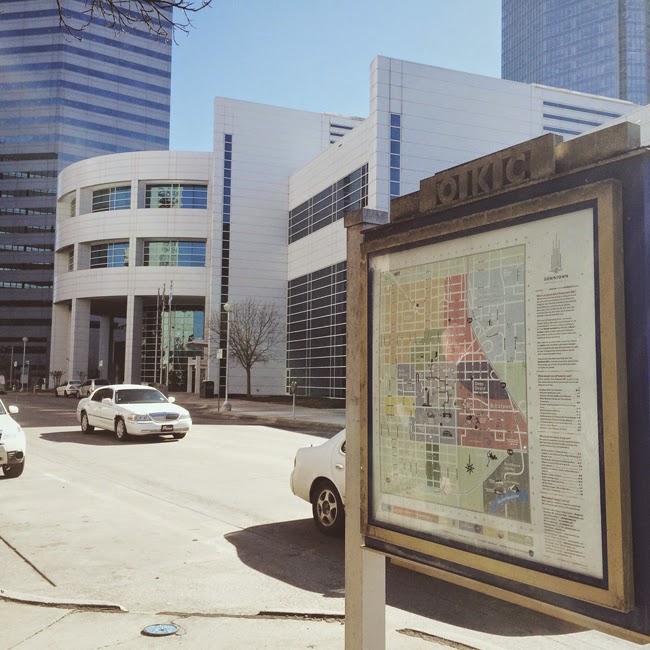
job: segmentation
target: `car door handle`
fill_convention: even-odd
[[[344,469],[343,465],[339,463],[335,464],[335,466],[336,468],[341,470]]]

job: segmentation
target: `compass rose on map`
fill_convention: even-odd
[[[470,474],[472,474],[474,470],[475,469],[473,464],[471,462],[471,456],[468,456],[468,462],[465,467],[466,471]]]

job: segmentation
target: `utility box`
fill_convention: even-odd
[[[201,382],[200,387],[200,398],[214,398],[214,381],[205,380]]]

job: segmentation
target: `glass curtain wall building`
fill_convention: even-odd
[[[639,104],[649,104],[648,74],[650,61],[650,4],[643,0],[516,0],[502,0],[502,77],[509,80],[547,85],[632,101]]]
[[[31,384],[47,376],[52,307],[53,259],[57,174],[70,163],[90,157],[116,152],[169,149],[169,130],[171,67],[171,44],[155,40],[145,29],[127,28],[117,35],[107,22],[98,17],[76,37],[61,30],[56,2],[49,0],[2,0],[0,27],[0,227],[0,374],[18,381],[22,362],[23,337],[27,337],[26,350]],[[131,198],[115,188],[107,188],[94,197],[98,209],[109,210]],[[85,24],[86,0],[65,0],[63,4],[71,25]],[[116,252],[107,250],[97,256],[111,258]],[[11,369],[12,359],[19,365]]]

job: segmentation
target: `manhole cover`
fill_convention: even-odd
[[[159,636],[166,636],[175,634],[178,630],[178,626],[171,624],[156,624],[145,627],[142,631],[143,635],[156,637]]]

